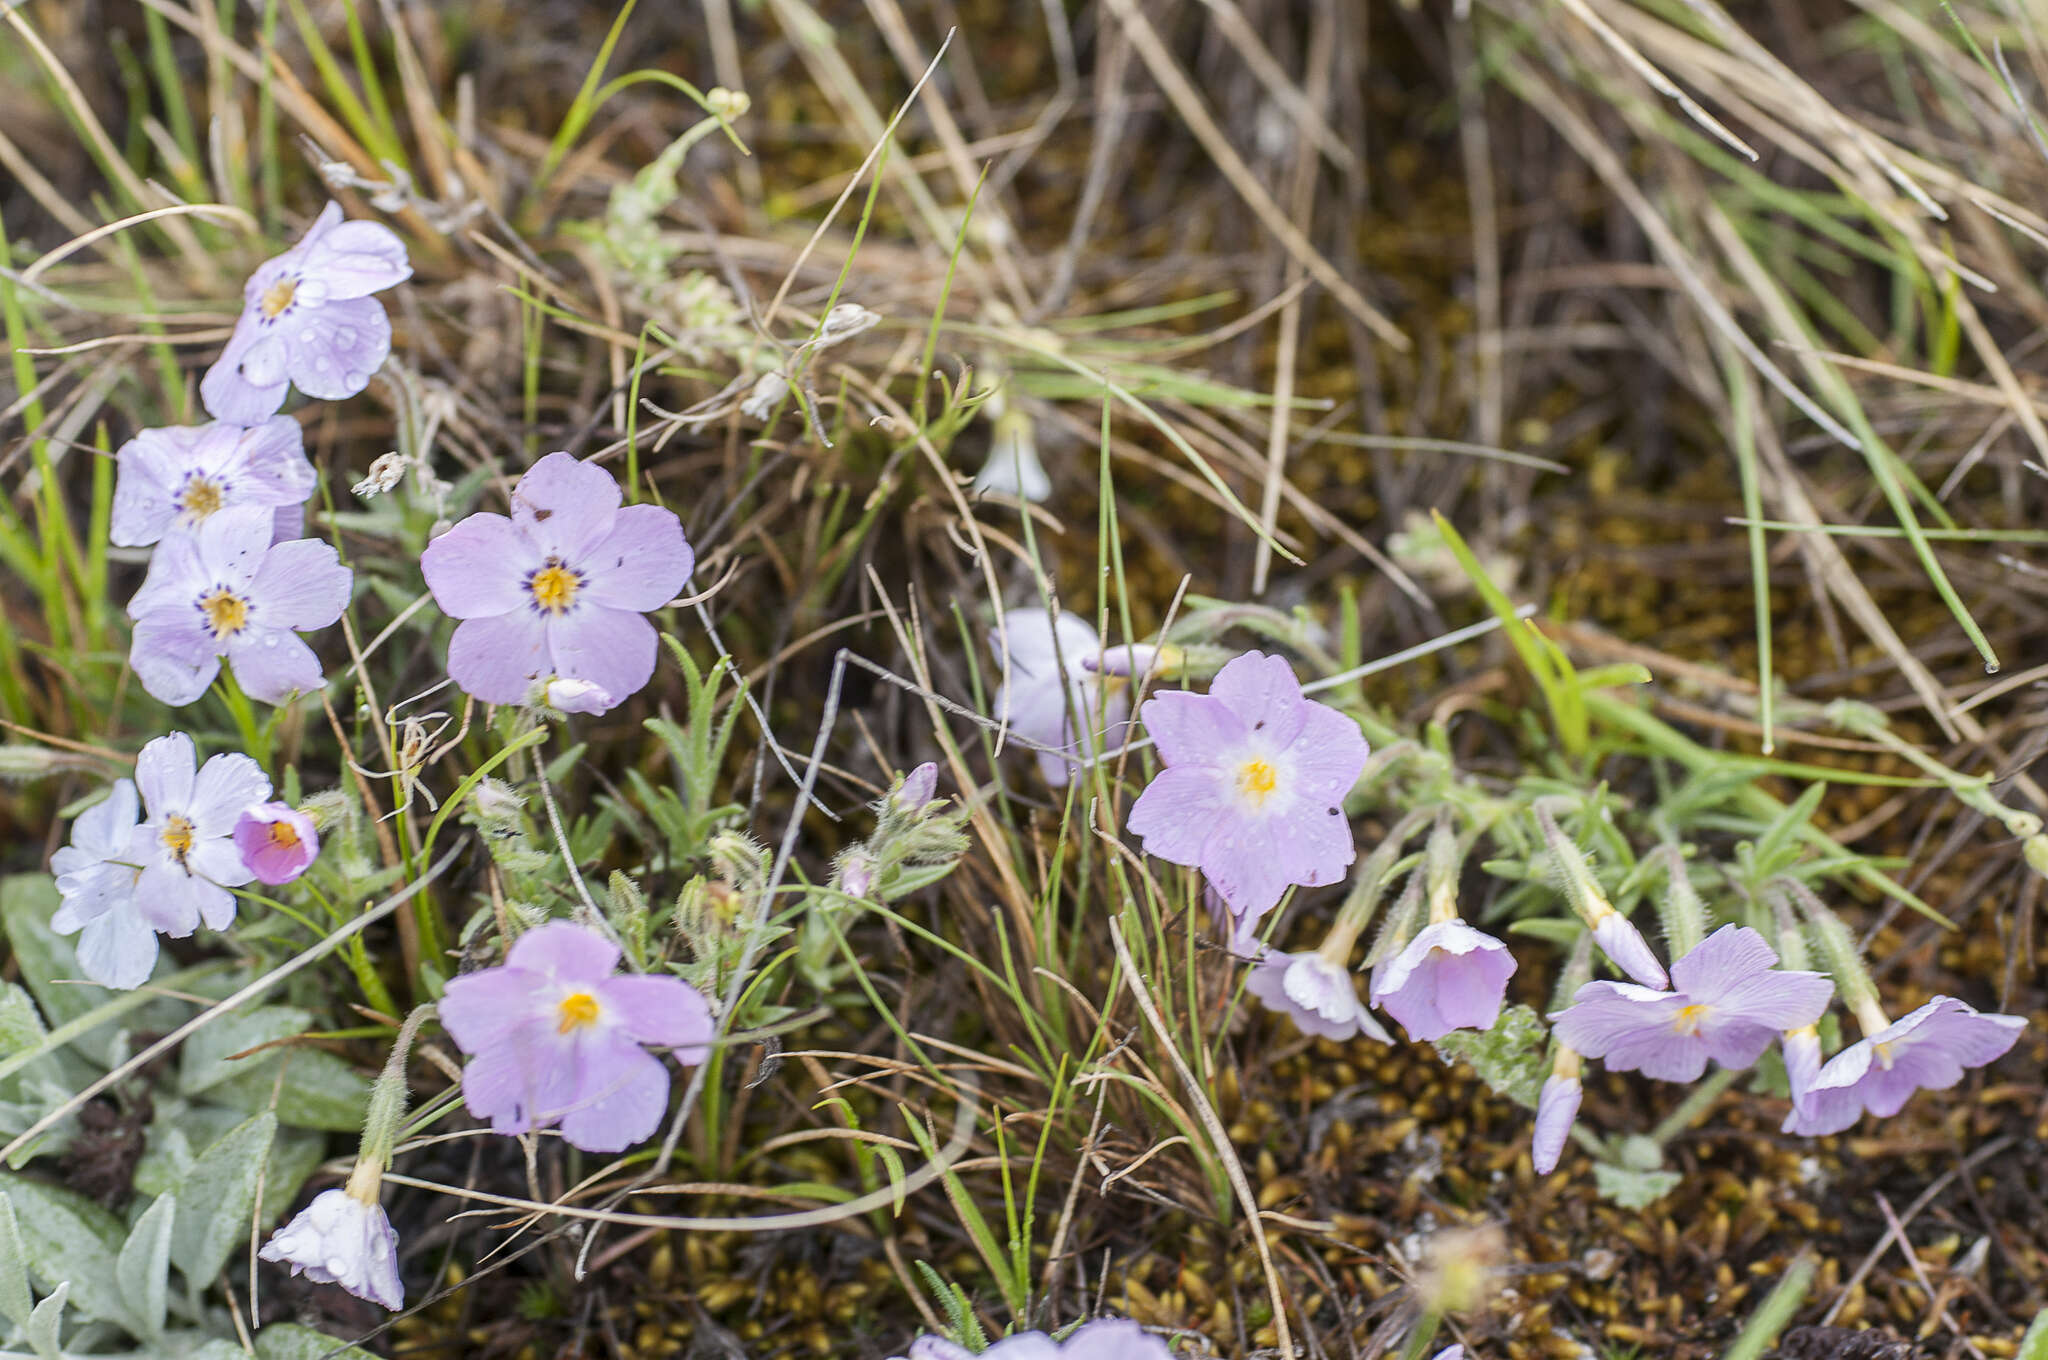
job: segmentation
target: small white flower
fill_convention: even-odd
[[[972,485],[977,493],[1002,495],[1034,503],[1042,502],[1051,495],[1052,485],[1036,450],[1033,425],[1028,415],[1019,410],[1008,410],[997,418],[987,461]]]
[[[135,783],[125,778],[116,781],[108,798],[83,812],[73,823],[71,843],[52,856],[51,867],[62,902],[49,922],[56,935],[78,934],[77,959],[87,977],[107,987],[129,991],[149,978],[159,952],[156,928],[143,914],[137,900],[139,850],[134,844],[141,809]]]
[[[403,1288],[398,1274],[397,1238],[380,1203],[373,1198],[366,1202],[346,1189],[330,1189],[319,1194],[302,1212],[275,1233],[259,1253],[262,1259],[289,1265],[294,1275],[302,1273],[313,1282],[338,1284],[347,1292],[395,1312],[403,1307]]]
[[[1287,1017],[1305,1034],[1342,1041],[1360,1035],[1388,1044],[1393,1039],[1360,999],[1350,969],[1316,951],[1296,953],[1268,953],[1249,971],[1245,988],[1269,1010]]]
[[[824,317],[816,343],[819,349],[831,347],[851,339],[878,324],[881,319],[880,315],[856,303],[847,302],[835,305]]]
[[[741,412],[750,419],[766,422],[790,390],[787,379],[777,372],[771,372],[761,376],[754,385],[750,394],[740,405]]]
[[[547,706],[563,713],[604,713],[618,703],[609,692],[592,682],[571,677],[556,676],[549,679],[542,688],[542,696]]]

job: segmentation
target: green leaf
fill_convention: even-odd
[[[32,1350],[43,1360],[59,1360],[62,1354],[59,1339],[62,1316],[72,1288],[69,1281],[59,1283],[45,1299],[33,1310],[25,1331]]]
[[[2034,1319],[2021,1340],[2016,1360],[2048,1360],[2048,1310],[2043,1310]]]
[[[33,1300],[28,1281],[28,1260],[16,1221],[12,1200],[5,1194],[0,1192],[0,1314],[17,1327],[26,1327],[33,1307]]]
[[[274,1323],[261,1331],[255,1339],[256,1353],[260,1360],[376,1360],[369,1352],[317,1330],[294,1323]]]
[[[1628,1169],[1603,1162],[1595,1162],[1594,1167],[1597,1189],[1602,1196],[1627,1209],[1644,1209],[1677,1187],[1682,1178],[1678,1172],[1659,1170],[1649,1171]]]
[[[219,1274],[238,1243],[247,1240],[259,1182],[263,1177],[277,1127],[276,1117],[264,1111],[234,1127],[202,1153],[182,1177],[176,1195],[186,1207],[172,1241],[172,1256],[194,1289],[201,1287]]]
[[[1453,1031],[1434,1040],[1438,1052],[1446,1057],[1467,1062],[1491,1090],[1529,1108],[1533,1108],[1548,1070],[1546,1051],[1548,1037],[1546,1028],[1531,1007],[1518,1005],[1504,1008],[1491,1029],[1482,1033],[1468,1030]]]
[[[10,1174],[0,1173],[0,1190],[11,1199],[30,1271],[48,1289],[68,1281],[73,1305],[87,1318],[126,1321],[115,1264],[126,1235],[120,1222],[101,1206],[73,1192]]]
[[[131,1323],[142,1338],[153,1340],[161,1337],[167,1304],[171,1246],[178,1208],[175,1196],[167,1195],[158,1197],[135,1223],[116,1260],[116,1276]]]
[[[358,1129],[368,1095],[368,1083],[342,1060],[325,1051],[301,1045],[279,1045],[254,1054],[247,1051],[306,1033],[312,1027],[309,1013],[291,1006],[264,1006],[208,1024],[185,1041],[178,1087],[186,1096],[205,1094],[210,1101],[250,1113],[272,1108],[280,1122],[294,1126],[346,1132]]]

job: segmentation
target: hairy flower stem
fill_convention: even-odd
[[[1689,1090],[1685,1100],[1654,1127],[1649,1137],[1660,1149],[1705,1116],[1715,1102],[1742,1075],[1739,1070],[1718,1068]]]

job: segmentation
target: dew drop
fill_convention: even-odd
[[[355,340],[355,333],[351,329],[345,327],[336,329],[333,339],[338,346],[348,346],[353,344]]]
[[[350,387],[360,388],[367,385],[368,375],[361,370],[353,368],[345,371],[345,381]]]

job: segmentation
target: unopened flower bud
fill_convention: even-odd
[[[705,101],[711,111],[729,122],[743,116],[751,109],[751,99],[745,92],[733,90],[723,86],[716,86],[706,92]]]
[[[575,678],[557,676],[548,680],[542,688],[541,696],[546,706],[563,713],[597,714],[608,711],[616,702],[607,690],[589,681]]]
[[[914,814],[922,810],[935,796],[938,776],[936,763],[924,762],[905,776],[893,795],[893,802],[899,811],[906,814]]]
[[[1579,1053],[1561,1045],[1554,1060],[1552,1073],[1546,1080],[1539,1095],[1532,1144],[1532,1164],[1537,1174],[1548,1175],[1556,1169],[1580,1106],[1583,1093],[1580,1075],[1582,1063]]]
[[[1669,988],[1669,977],[1643,936],[1629,920],[1610,907],[1605,915],[1595,922],[1593,932],[1595,940],[1603,951],[1622,971],[1642,985],[1661,990]]]
[[[1026,412],[1012,409],[997,418],[988,458],[973,484],[973,490],[983,494],[998,494],[1033,503],[1045,501],[1052,493],[1052,484],[1037,453],[1033,423]]]
[[[1821,1065],[1821,1044],[1816,1028],[1810,1025],[1784,1033],[1781,1040],[1782,1052],[1790,1093],[1795,1105],[1803,1099]]]
[[[857,303],[843,302],[834,306],[823,319],[817,340],[817,348],[827,348],[849,340],[878,324],[882,316]]]
[[[864,849],[856,849],[847,853],[840,861],[838,868],[839,889],[852,897],[866,897],[872,890],[874,885],[875,865],[872,856]]]
[[[770,372],[757,379],[749,395],[740,405],[741,413],[754,421],[768,421],[789,392],[789,382],[780,372]]]

